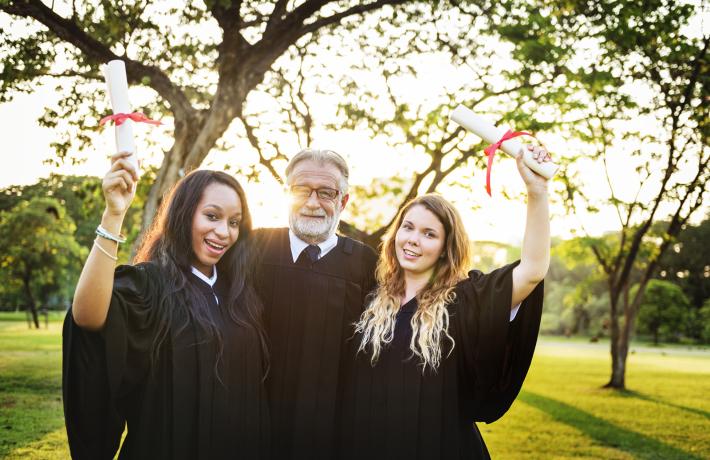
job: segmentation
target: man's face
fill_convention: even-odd
[[[291,199],[290,203],[289,224],[292,231],[301,239],[312,244],[316,244],[326,240],[336,229],[340,218],[340,214],[348,200],[348,195],[343,196],[340,190],[340,183],[342,176],[337,167],[328,163],[321,163],[310,160],[305,160],[298,163],[292,171],[289,184]]]

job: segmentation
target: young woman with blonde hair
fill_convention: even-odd
[[[405,205],[388,231],[382,246],[376,274],[378,285],[357,325],[353,345],[357,363],[346,384],[340,443],[341,458],[476,459],[490,458],[475,421],[493,422],[506,412],[519,392],[532,358],[540,322],[543,294],[543,280],[549,265],[549,218],[546,180],[526,168],[519,155],[517,165],[528,192],[527,218],[521,260],[485,274],[475,270],[469,272],[469,241],[459,214],[449,202],[437,195],[419,196]],[[529,147],[538,162],[549,161],[550,157],[541,147]]]

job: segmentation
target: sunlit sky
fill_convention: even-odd
[[[54,84],[38,85],[32,94],[18,94],[13,101],[0,105],[0,122],[3,137],[5,165],[0,171],[0,188],[15,185],[31,184],[53,172],[68,174],[102,176],[108,168],[107,154],[113,151],[112,128],[103,132],[100,143],[92,151],[80,152],[79,156],[87,159],[80,164],[51,167],[43,162],[53,154],[50,144],[56,137],[56,132],[38,125],[37,120],[47,106],[60,100]],[[459,191],[441,190],[444,195],[456,203],[464,218],[472,238],[476,240],[489,240],[519,244],[522,238],[525,215],[524,200],[505,200],[500,190],[519,191],[523,188],[513,160],[501,154],[494,165],[492,198],[487,196],[484,191],[485,171],[481,170],[463,179],[471,181],[473,192],[464,194]],[[416,164],[405,163],[418,160],[416,155],[405,152],[401,155],[388,154],[389,147],[381,141],[369,139],[365,133],[346,132],[317,132],[312,147],[333,149],[344,155],[351,165],[351,183],[355,185],[368,183],[376,178],[387,178],[416,168]],[[281,187],[274,183],[245,183],[256,226],[281,226],[287,224],[285,199]],[[567,216],[559,205],[552,205],[552,235],[568,237],[582,224],[591,235],[618,228],[618,219],[612,209],[604,209],[595,216]],[[202,167],[221,169],[228,163],[232,166],[231,170],[239,179],[239,163],[245,157],[239,153],[249,148],[243,138],[235,142],[235,151],[226,153],[214,152],[207,157]],[[633,181],[624,180],[634,168],[624,153],[625,147],[620,144],[611,152],[612,174],[617,176],[615,183],[631,192],[636,187]],[[608,193],[602,169],[590,163],[583,177],[590,192],[606,196]],[[564,139],[549,136],[544,138],[545,144],[557,155],[584,153],[583,146],[566,143]],[[431,73],[420,75],[421,81],[413,82],[412,97],[420,90],[416,86],[436,84],[441,78],[433,64]],[[159,165],[161,158],[161,152],[140,152],[144,162]],[[171,130],[161,127],[143,135],[164,136]],[[294,143],[289,150],[293,155],[302,147]],[[131,88],[132,100],[137,89]],[[343,218],[348,219],[347,208]]]

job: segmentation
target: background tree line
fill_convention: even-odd
[[[688,225],[680,232],[671,249],[660,259],[658,272],[649,282],[640,305],[635,330],[635,335],[654,342],[707,343],[710,339],[710,250],[706,242],[710,240],[710,220],[706,219],[697,226]],[[610,336],[610,319],[607,279],[589,246],[600,240],[618,240],[618,234],[608,234],[599,238],[581,237],[554,242],[543,316],[542,331],[551,334],[584,335],[593,340]],[[661,240],[658,234],[667,223],[661,222],[654,225],[653,236],[649,238],[642,249],[642,258],[652,257],[654,247]],[[641,273],[639,268],[647,262],[642,259],[631,275],[632,283],[629,295],[636,294]]]
[[[25,309],[30,312],[35,326],[39,327],[38,308],[65,310],[70,305],[75,285],[86,257],[94,241],[96,225],[100,220],[104,205],[100,177],[68,176],[53,174],[35,184],[26,186],[12,186],[0,191],[0,309]],[[148,170],[143,176],[147,179],[140,183],[134,206],[127,215],[125,230],[134,239],[140,231],[140,210],[155,172]],[[127,262],[130,256],[130,247],[120,247],[118,261]]]

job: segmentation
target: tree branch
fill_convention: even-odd
[[[596,245],[592,244],[591,243],[590,247],[597,260],[608,275],[612,273],[612,268],[613,267],[609,266],[608,262],[603,256],[600,252]]]
[[[271,30],[275,25],[281,22],[286,11],[288,0],[277,0],[273,10],[267,22],[266,29],[267,32]]]
[[[395,5],[407,3],[407,0],[379,0],[372,3],[363,5],[358,5],[350,8],[342,12],[334,14],[330,16],[319,19],[308,25],[302,27],[298,34],[299,37],[317,30],[339,22],[345,18],[350,16],[363,14],[380,8],[386,5]]]
[[[215,19],[217,20],[218,24],[226,34],[230,34],[234,31],[237,30],[240,24],[240,13],[241,1],[235,1],[227,3],[220,1],[214,1],[210,11]]]
[[[273,167],[272,162],[275,158],[286,158],[277,149],[277,156],[269,160],[265,156],[261,145],[254,131],[255,131],[254,127],[249,124],[244,117],[240,117],[245,129],[247,136],[247,138],[252,146],[257,152],[259,159],[259,163],[266,168],[269,172],[280,184],[284,183],[283,179]]]
[[[304,34],[298,32],[307,18],[314,14],[327,4],[334,0],[307,0],[292,11],[281,20],[273,24],[271,29],[266,31],[261,41],[264,42],[279,41],[283,44],[285,40],[289,45],[295,42],[298,38]],[[277,39],[281,36],[281,40]]]
[[[143,84],[144,78],[149,80],[148,86],[156,90],[169,104],[172,108],[176,117],[180,116],[184,113],[190,113],[194,110],[186,97],[179,87],[173,84],[167,76],[157,68],[129,59],[125,56],[118,56],[107,46],[85,32],[72,20],[61,17],[38,0],[20,0],[0,7],[4,11],[12,15],[34,19],[45,26],[59,38],[71,44],[81,50],[89,60],[95,63],[105,63],[114,59],[120,59],[125,62],[128,80],[132,83]]]
[[[699,77],[701,68],[705,58],[710,41],[710,35],[704,37],[704,45],[696,57],[693,64],[693,69],[687,85],[683,94],[683,98],[678,107],[679,112],[682,112],[685,107],[689,104],[692,97],[692,91]]]
[[[43,75],[54,78],[73,77],[79,77],[83,78],[87,80],[92,80],[99,81],[103,80],[103,76],[101,76],[95,73],[89,72],[79,72],[68,70],[61,73],[56,73],[48,72]]]

